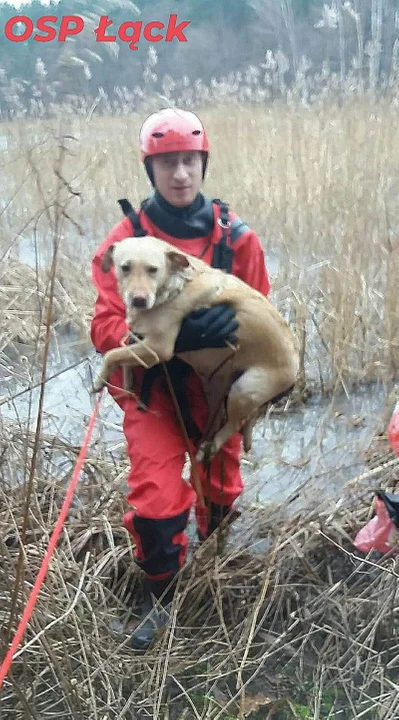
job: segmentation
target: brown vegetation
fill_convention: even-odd
[[[1,713],[7,718],[167,718],[356,718],[393,720],[398,714],[398,563],[394,558],[359,560],[353,554],[352,538],[369,516],[372,482],[392,491],[399,485],[398,466],[383,438],[377,439],[369,456],[370,476],[350,478],[339,505],[291,513],[280,507],[246,507],[225,555],[215,556],[215,540],[195,552],[183,573],[170,627],[153,651],[140,658],[127,647],[140,596],[140,577],[132,562],[129,535],[121,528],[127,460],[122,456],[115,462],[100,439],[91,449],[75,501],[29,627],[2,692]],[[399,176],[398,114],[396,98],[381,100],[366,96],[337,103],[332,98],[307,105],[293,101],[262,106],[231,103],[202,112],[212,141],[211,173],[205,191],[223,198],[259,232],[273,267],[273,300],[296,328],[302,346],[303,384],[315,392],[352,392],[357,383],[380,380],[390,385],[397,375],[399,356],[399,258],[397,189]],[[38,361],[46,364],[48,341],[59,342],[65,329],[74,332],[75,348],[86,351],[94,294],[90,279],[90,254],[119,217],[116,199],[126,196],[136,203],[149,191],[136,152],[136,138],[143,116],[95,116],[71,116],[67,122],[20,120],[0,126],[10,149],[1,153],[4,187],[0,247],[1,373],[28,382]],[[3,417],[0,428],[0,579],[2,655],[21,614],[48,541],[78,449],[56,437],[18,425]],[[20,241],[37,240],[38,267],[28,268],[17,254]],[[17,361],[31,348],[31,358],[22,365]],[[18,583],[16,577],[19,556],[23,567]],[[259,553],[259,538],[267,540],[265,549]]]

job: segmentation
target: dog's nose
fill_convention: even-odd
[[[144,296],[136,296],[132,299],[132,303],[133,307],[138,308],[145,308],[147,304],[147,298]]]

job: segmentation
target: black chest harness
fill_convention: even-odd
[[[192,439],[199,439],[201,434],[191,416],[189,407],[184,388],[184,379],[193,372],[191,367],[178,357],[175,357],[166,364],[169,375],[188,435]],[[211,266],[231,273],[234,253],[231,243],[231,224],[229,218],[229,209],[227,204],[218,199],[212,199],[212,203],[219,206],[219,217],[217,221],[221,228],[221,236],[218,242],[213,245]],[[162,365],[158,364],[146,371],[141,384],[140,393],[140,401],[137,408],[143,411],[147,410],[150,399],[151,391],[155,379],[164,375]],[[133,236],[138,237],[145,237],[148,233],[141,224],[139,215],[127,199],[122,199],[118,202],[125,216],[129,218],[133,229]],[[142,206],[145,210],[145,200]],[[208,245],[203,253],[207,250]]]
[[[231,224],[229,218],[229,208],[227,204],[218,199],[212,199],[212,203],[219,207],[219,217],[217,221],[221,229],[221,236],[218,242],[213,245],[213,252],[211,266],[215,268],[224,270],[230,274],[232,270],[232,264],[234,253],[231,243]],[[134,237],[143,237],[149,234],[141,225],[139,214],[135,211],[130,202],[126,199],[121,199],[118,202],[125,216],[128,217],[132,225]],[[141,207],[145,210],[145,200]],[[204,253],[208,248],[206,246]]]

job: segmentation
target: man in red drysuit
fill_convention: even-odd
[[[167,615],[161,612],[172,600],[175,585],[174,580],[185,559],[187,544],[186,527],[191,506],[196,502],[196,515],[200,539],[205,539],[216,529],[242,491],[239,457],[242,438],[238,433],[223,446],[224,468],[221,473],[221,453],[212,461],[209,474],[198,466],[208,509],[201,508],[191,483],[182,478],[187,449],[166,382],[163,368],[159,365],[149,370],[135,369],[134,378],[142,404],[122,390],[122,370],[116,370],[110,380],[109,391],[124,412],[123,426],[130,460],[128,501],[132,508],[124,517],[124,524],[134,538],[136,563],[145,571],[145,597],[143,607],[143,623],[133,634],[132,643],[135,648],[146,649],[153,640],[157,629],[165,624]],[[91,326],[91,339],[97,351],[103,353],[128,341],[124,304],[118,293],[115,272],[104,273],[101,268],[102,257],[110,245],[132,235],[142,236],[151,235],[167,241],[183,251],[201,258],[211,265],[231,272],[265,295],[269,293],[270,287],[261,244],[256,234],[220,200],[210,200],[200,192],[208,161],[209,144],[203,125],[195,114],[177,109],[166,109],[151,115],[144,123],[140,133],[141,156],[155,192],[135,212],[127,199],[119,202],[127,216],[114,227],[95,253],[92,263],[92,278],[98,294]],[[237,339],[234,333],[238,326],[233,308],[221,303],[213,308],[196,310],[184,319],[175,347],[177,352],[222,346]],[[186,363],[175,357],[169,364],[169,371],[188,431],[193,451],[207,420],[208,410],[200,380]],[[152,608],[151,597],[163,601]]]

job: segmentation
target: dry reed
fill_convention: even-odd
[[[398,489],[398,465],[380,437],[368,455],[370,474],[350,480],[338,505],[293,513],[280,508],[246,508],[224,557],[215,556],[214,539],[193,554],[183,573],[170,627],[157,646],[143,658],[131,652],[127,643],[140,598],[140,575],[132,563],[130,539],[121,526],[127,465],[124,457],[111,458],[101,440],[92,447],[70,516],[24,641],[2,693],[0,715],[9,718],[155,718],[348,718],[395,720],[398,714],[398,564],[395,558],[361,560],[353,554],[352,537],[369,516],[373,484]],[[367,381],[391,382],[397,375],[399,324],[397,288],[399,284],[397,187],[399,171],[397,102],[364,95],[338,103],[332,99],[311,104],[277,102],[264,106],[232,102],[202,111],[212,142],[211,171],[205,190],[224,198],[259,232],[268,257],[277,262],[273,271],[273,299],[296,328],[302,344],[303,382],[310,390],[335,391]],[[120,216],[115,201],[124,195],[136,202],[149,191],[136,155],[135,140],[144,113],[99,117],[94,109],[85,117],[70,113],[67,129],[61,120],[20,120],[0,126],[10,148],[0,157],[8,186],[0,217],[0,306],[3,320],[0,335],[0,358],[4,373],[28,380],[43,353],[55,211],[62,222],[58,229],[59,251],[53,296],[52,340],[57,342],[63,330],[73,331],[77,348],[88,348],[88,332],[94,299],[89,263],[93,250]],[[8,629],[19,552],[23,555],[22,583],[14,604],[10,631],[15,629],[55,521],[78,448],[41,432],[23,547],[20,534],[26,498],[25,478],[31,468],[36,438],[29,429],[4,419],[0,427],[0,461],[1,625]],[[35,239],[37,267],[27,268],[17,248]],[[61,168],[54,174],[54,156],[61,142],[67,147]],[[34,349],[25,369],[17,364],[22,350]],[[267,550],[255,552],[263,537]],[[1,639],[3,652],[8,639],[6,630]]]
[[[212,142],[211,172],[205,187],[207,194],[224,197],[238,213],[258,231],[273,268],[273,299],[298,329],[308,384],[321,382],[325,390],[377,379],[388,381],[396,375],[399,358],[399,314],[397,289],[399,282],[398,209],[396,187],[398,183],[398,115],[395,103],[359,98],[341,107],[334,105],[289,107],[275,103],[264,108],[234,105],[228,114],[216,109],[203,112]],[[120,217],[116,200],[125,195],[137,204],[149,191],[134,145],[142,117],[92,117],[90,123],[76,116],[69,123],[69,133],[79,141],[68,140],[69,154],[65,161],[65,175],[74,194],[68,212],[73,223],[66,221],[60,251],[66,258],[57,278],[61,326],[71,324],[82,337],[87,333],[94,297],[89,268],[91,253]],[[2,225],[1,255],[11,259],[22,239],[24,249],[32,237],[36,239],[44,266],[50,238],[48,223],[43,208],[43,191],[51,204],[57,181],[52,169],[56,144],[53,122],[16,121],[5,128],[15,149],[5,155],[10,205],[0,218]],[[38,317],[34,302],[26,315],[24,294],[9,280],[3,264],[1,274],[5,288],[0,300],[12,334],[15,321],[16,336],[32,328],[32,314]],[[27,289],[40,307],[40,280],[31,272]],[[36,174],[45,179],[45,188],[38,190]],[[237,145],[234,151],[229,144],[233,136]],[[36,173],[27,172],[33,164]],[[13,342],[5,331],[7,343]]]
[[[141,583],[140,572],[133,567],[129,536],[120,526],[126,500],[114,479],[124,477],[128,466],[122,458],[116,467],[105,460],[101,446],[94,448],[87,462],[80,487],[23,644],[16,657],[2,693],[2,711],[7,718],[51,717],[56,713],[64,718],[179,718],[283,718],[296,717],[295,708],[308,706],[309,717],[378,718],[393,720],[397,715],[399,647],[397,617],[398,562],[394,558],[361,560],[355,552],[350,539],[369,516],[370,487],[380,481],[391,491],[399,486],[399,461],[387,452],[386,439],[377,440],[370,457],[370,476],[349,482],[340,502],[324,509],[291,514],[289,500],[284,510],[246,507],[224,555],[215,556],[216,538],[198,550],[192,541],[193,554],[183,572],[169,630],[144,657],[128,649],[129,634],[137,617]],[[50,437],[43,437],[30,507],[24,551],[24,580],[17,605],[17,616],[21,613],[52,529],[78,448],[68,447]],[[8,598],[14,583],[25,488],[15,484],[0,493],[1,574],[1,623],[6,628],[9,618]],[[35,435],[10,428],[2,440],[2,477],[10,476],[26,450],[31,454]],[[58,455],[63,458],[64,472],[55,481],[51,464]],[[256,553],[258,539],[263,538],[269,549]]]

